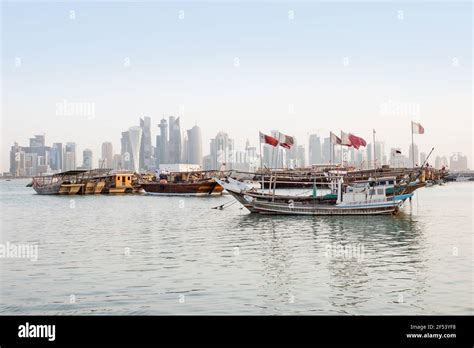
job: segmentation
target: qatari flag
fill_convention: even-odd
[[[335,133],[330,132],[330,141],[332,144],[336,144],[340,145],[342,144],[342,140],[334,134]]]
[[[352,146],[356,149],[359,149],[360,146],[364,146],[365,147],[367,145],[365,140],[362,138],[349,133],[348,137],[350,141]]]
[[[350,138],[351,133],[347,133],[341,132],[341,144],[345,146],[351,146],[353,145]]]
[[[419,123],[416,123],[412,121],[412,132],[415,134],[424,134],[424,130],[423,126]]]
[[[277,139],[271,136],[265,134],[261,132],[259,132],[260,136],[260,141],[263,143],[268,144],[275,147],[279,144],[277,143],[279,143]]]
[[[281,146],[287,149],[290,149],[293,144],[294,146],[294,138],[291,136],[290,136],[280,133],[280,135],[279,137],[283,139],[280,143]]]

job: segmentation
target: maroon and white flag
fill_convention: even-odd
[[[330,143],[335,144],[341,145],[342,144],[342,140],[334,134],[335,133],[330,132]]]
[[[412,121],[412,130],[413,134],[424,134],[424,128],[420,123],[416,123]]]
[[[294,138],[291,136],[286,135],[282,133],[280,133],[279,136],[280,142],[280,146],[281,146],[287,149],[290,149],[293,144],[294,146]]]
[[[276,147],[279,143],[277,139],[271,136],[265,134],[261,132],[259,132],[260,136],[260,141],[263,143],[268,144],[272,146]]]
[[[349,137],[350,133],[341,132],[341,144],[345,146],[352,146],[352,145],[351,141]]]
[[[350,133],[347,133],[341,132],[341,144],[347,146],[351,146],[355,148],[355,149],[359,149],[361,145],[362,146],[366,147],[366,141],[362,138],[354,135]]]

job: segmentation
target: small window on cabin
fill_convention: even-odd
[[[129,175],[127,179],[130,180],[130,176]]]
[[[370,195],[374,195],[375,193],[375,189],[371,189],[370,191]]]
[[[122,176],[122,182],[125,182],[125,176]]]
[[[394,184],[394,182],[392,179],[390,182],[389,180],[389,184],[392,184],[390,185]]]
[[[384,194],[384,190],[382,189],[378,189],[377,192],[378,195],[383,195]]]

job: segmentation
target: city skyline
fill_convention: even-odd
[[[9,171],[9,149],[13,143],[26,144],[31,136],[43,132],[56,142],[74,141],[79,149],[89,148],[98,157],[102,141],[110,141],[115,149],[120,149],[120,133],[136,123],[137,117],[152,116],[151,139],[153,144],[158,131],[157,124],[164,114],[181,118],[181,129],[191,129],[196,123],[202,128],[203,156],[209,154],[208,142],[220,131],[228,132],[238,149],[243,149],[247,140],[257,147],[258,131],[268,132],[277,129],[294,136],[307,146],[306,137],[317,132],[324,139],[330,131],[349,131],[371,141],[372,129],[377,129],[377,138],[385,140],[385,148],[406,148],[411,142],[410,121],[422,122],[427,134],[415,138],[421,153],[435,147],[435,154],[447,156],[459,151],[468,155],[468,166],[472,167],[471,45],[469,4],[435,4],[425,7],[414,4],[349,4],[343,7],[325,3],[289,4],[229,4],[206,7],[157,3],[140,4],[122,3],[110,8],[104,3],[40,4],[3,3],[2,60],[2,135],[1,172]],[[82,163],[78,151],[77,166]],[[103,31],[104,21],[110,30]],[[134,25],[123,26],[124,20]],[[98,36],[92,45],[90,38]]]
[[[322,137],[318,134],[311,134],[306,141],[293,137],[293,145],[288,150],[278,146],[274,147],[261,143],[252,147],[250,140],[246,141],[245,148],[237,148],[233,138],[228,133],[221,131],[209,142],[209,154],[203,156],[203,146],[200,126],[196,125],[185,131],[180,129],[180,117],[168,116],[173,132],[168,132],[168,122],[163,117],[158,125],[159,133],[153,146],[151,127],[153,120],[149,117],[139,118],[140,126],[131,126],[121,134],[121,147],[115,151],[112,143],[108,141],[102,142],[100,156],[94,157],[94,151],[88,148],[79,149],[74,141],[64,143],[52,141],[52,146],[48,146],[45,135],[35,135],[29,139],[29,147],[14,143],[10,150],[10,174],[28,176],[65,170],[97,168],[101,167],[138,172],[160,169],[160,165],[195,165],[204,170],[219,170],[225,163],[225,169],[248,171],[254,171],[263,166],[269,168],[292,168],[323,164],[338,164],[342,163],[359,168],[387,165],[394,167],[402,167],[421,166],[430,155],[428,151],[420,151],[416,143],[409,145],[407,150],[400,147],[386,149],[384,140],[376,139],[374,151],[373,139],[360,149],[334,144],[331,137]],[[436,153],[426,162],[435,168],[450,167],[454,170],[468,170],[467,157],[460,152],[456,152],[450,155]],[[278,130],[272,130],[271,135],[278,139],[282,133]]]

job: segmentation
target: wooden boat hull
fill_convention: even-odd
[[[219,185],[214,181],[205,181],[207,182],[191,183],[142,183],[141,185],[144,190],[147,194],[153,195],[176,196],[198,196],[221,195],[223,190],[223,187]]]
[[[35,183],[33,183],[32,187],[38,194],[43,195],[50,195],[59,194],[59,193],[61,186],[61,182],[57,182],[49,185],[38,185]]]
[[[120,187],[110,187],[105,189],[104,193],[113,194],[133,193],[133,187],[129,187],[124,186]]]
[[[85,185],[83,189],[84,191],[81,193],[86,194],[100,194],[105,186],[105,181],[88,181]]]
[[[389,201],[384,204],[368,204],[364,206],[341,206],[325,204],[291,204],[263,201],[255,200],[249,201],[243,196],[241,194],[230,191],[228,192],[235,198],[246,208],[252,213],[279,215],[309,215],[313,216],[322,215],[391,215],[397,213],[401,204],[400,202]]]
[[[78,193],[84,185],[85,184],[61,184],[59,191],[59,194],[66,195],[73,195]]]
[[[105,182],[103,181],[98,181],[95,186],[94,189],[94,194],[98,194],[102,193],[103,190],[105,186]]]

